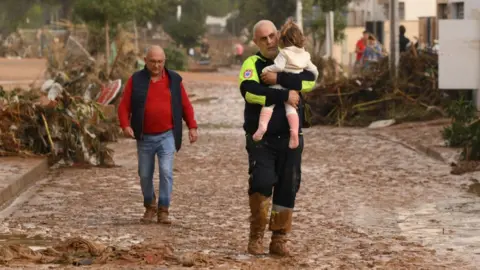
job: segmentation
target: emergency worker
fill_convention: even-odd
[[[296,195],[300,185],[301,177],[301,157],[303,150],[303,135],[299,127],[299,146],[294,149],[289,149],[289,138],[290,132],[284,105],[285,101],[295,107],[298,111],[301,123],[303,119],[303,106],[299,92],[310,92],[315,84],[314,74],[304,70],[301,74],[287,73],[262,73],[263,68],[273,64],[278,52],[278,32],[274,24],[267,20],[261,20],[253,28],[254,42],[259,49],[258,53],[249,57],[244,61],[239,75],[240,91],[245,101],[244,118],[244,129],[246,133],[246,148],[249,160],[249,186],[248,190],[250,211],[250,231],[248,247],[248,252],[253,255],[260,255],[264,253],[263,246],[264,233],[267,223],[272,234],[269,250],[270,254],[282,256],[289,256],[290,252],[287,246],[287,234],[291,231],[292,223],[292,216]],[[261,141],[256,142],[251,138],[258,126],[260,112],[263,106],[267,106],[276,104],[266,133]],[[269,198],[273,196],[273,204],[269,220],[268,216],[270,205]],[[271,88],[269,85],[279,84],[288,90]]]

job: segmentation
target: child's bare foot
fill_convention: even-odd
[[[294,149],[298,147],[299,145],[299,139],[298,132],[294,132],[292,131],[290,132],[289,147],[290,149]]]

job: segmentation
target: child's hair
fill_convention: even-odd
[[[299,48],[303,48],[305,39],[302,32],[298,26],[293,22],[292,18],[289,18],[285,24],[282,27],[280,31],[280,44],[282,47],[295,46]]]

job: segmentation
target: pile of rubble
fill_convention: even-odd
[[[65,46],[52,46],[52,54],[49,55],[47,72],[49,79],[45,81],[40,89],[16,89],[12,91],[3,90],[0,85],[0,156],[16,155],[29,156],[35,155],[48,156],[53,163],[61,159],[68,164],[113,165],[112,150],[106,144],[116,140],[120,131],[115,115],[115,102],[119,100],[122,84],[122,79],[111,80],[120,77],[124,79],[129,74],[133,73],[137,59],[133,50],[133,46],[129,46],[128,39],[124,35],[119,34],[118,50],[112,63],[110,75],[104,72],[105,63],[98,63],[73,37],[69,37]]]
[[[366,126],[375,121],[390,119],[397,121],[429,120],[445,115],[443,109],[448,100],[448,96],[438,89],[438,56],[424,52],[411,52],[402,54],[399,67],[399,74],[396,85],[391,78],[388,66],[388,58],[384,58],[379,62],[372,65],[358,76],[336,78],[332,76],[323,77],[322,83],[313,91],[306,98],[312,109],[312,124],[319,124],[349,126]]]
[[[120,248],[111,246],[107,246],[81,238],[70,238],[53,247],[43,248],[35,250],[25,245],[16,244],[14,245],[0,245],[0,265],[7,265],[16,266],[12,263],[18,264],[25,263],[48,264],[71,265],[77,266],[96,265],[103,265],[107,264],[114,265],[180,265],[186,267],[204,267],[209,266],[209,259],[205,254],[195,253],[176,254],[170,244],[142,245],[133,246],[130,248]]]

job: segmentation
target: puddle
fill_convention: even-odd
[[[468,192],[474,194],[478,196],[480,196],[480,184],[477,180],[473,180],[472,179],[473,183],[469,185]]]
[[[454,254],[480,264],[480,197],[480,183],[475,182],[469,187],[469,192],[478,196],[473,196],[465,193],[461,194],[453,193],[449,199],[440,199],[433,203],[424,203],[411,208],[397,208],[391,211],[386,211],[365,205],[359,204],[354,214],[350,217],[350,221],[361,228],[372,229],[377,233],[387,235],[403,236],[409,241],[418,242],[428,248],[435,249],[438,253],[449,254]]]
[[[206,97],[204,98],[199,98],[191,101],[192,104],[205,103],[211,103],[209,102],[219,99],[216,97]]]
[[[397,211],[399,220],[398,225],[401,234],[411,240],[418,241],[425,245],[435,248],[438,252],[458,252],[458,255],[466,256],[480,263],[480,199],[475,197],[461,198],[440,201],[436,203],[424,204],[414,209],[400,209]]]
[[[29,246],[31,248],[37,250],[44,249],[47,247],[53,246],[54,242],[53,240],[46,239],[40,236],[27,237],[29,236],[22,234],[0,234],[0,245],[13,245],[17,244]]]

